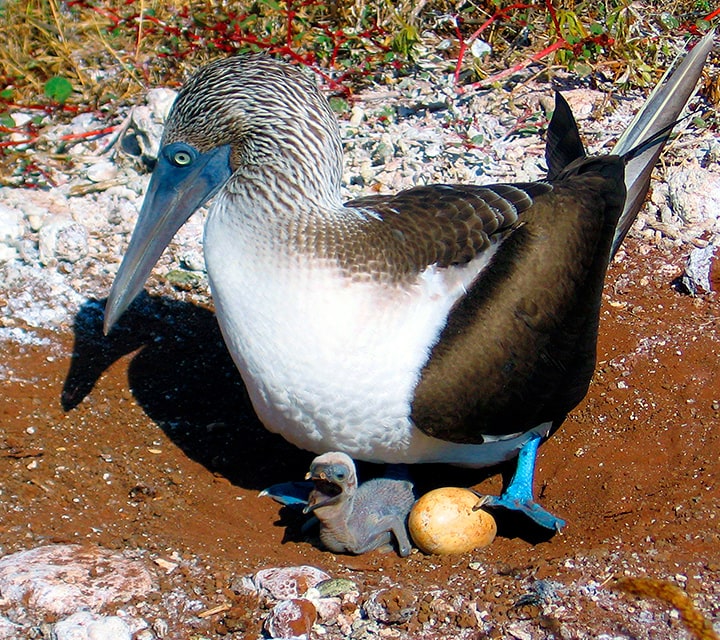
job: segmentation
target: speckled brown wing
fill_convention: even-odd
[[[547,422],[559,424],[568,412],[585,396],[594,368],[600,300],[614,229],[625,201],[624,163],[618,156],[579,159],[561,172],[551,191],[538,195],[522,217],[523,223],[503,241],[492,259],[491,268],[483,270],[463,298],[454,307],[416,386],[411,416],[415,425],[427,434],[455,442],[482,443],[486,436],[501,437],[520,433]]]
[[[372,256],[376,263],[367,270],[376,273],[385,270],[385,275],[393,280],[413,277],[431,265],[442,267],[465,264],[476,257],[489,247],[493,236],[507,232],[517,225],[523,213],[532,206],[534,198],[553,189],[547,183],[503,184],[486,186],[464,185],[436,185],[415,187],[392,196],[369,196],[350,201],[345,205],[366,212],[369,222],[363,230],[364,248],[340,261],[358,265],[363,256]]]

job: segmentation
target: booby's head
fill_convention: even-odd
[[[242,183],[259,182],[267,185],[269,174],[289,191],[297,191],[297,199],[319,203],[339,202],[342,161],[342,149],[337,123],[327,102],[310,78],[288,64],[260,55],[249,55],[222,59],[204,66],[191,76],[178,95],[168,117],[157,161],[132,238],[109,295],[105,312],[105,333],[109,330],[142,288],[151,270],[177,231],[192,214],[225,187],[234,192],[242,191]]]
[[[314,487],[310,494],[307,507],[303,510],[306,514],[322,508],[334,506],[341,507],[355,496],[358,486],[357,477],[354,462],[348,455],[340,452],[329,452],[315,458],[311,464],[310,470],[306,475],[306,479],[313,481]]]

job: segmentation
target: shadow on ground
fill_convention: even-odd
[[[134,398],[152,420],[192,459],[243,488],[259,490],[278,482],[302,479],[314,454],[300,450],[264,429],[255,416],[242,381],[226,349],[212,311],[184,302],[142,294],[107,336],[102,333],[104,300],[89,300],[77,313],[74,324],[74,348],[61,399],[64,411],[71,411],[89,395],[105,371],[121,358],[133,353],[128,369],[128,383]],[[473,486],[500,470],[506,483],[515,467],[513,463],[488,470],[457,469],[443,465],[424,465],[411,468],[411,476],[420,494],[438,486]],[[497,514],[501,531],[508,537],[518,535],[533,542],[547,538],[546,531],[529,527],[525,521],[518,522],[514,516],[501,511]],[[383,474],[383,465],[358,464],[361,480]]]
[[[61,400],[64,410],[71,411],[89,395],[104,372],[118,360],[132,353],[128,369],[128,385],[136,401],[153,421],[191,458],[237,485],[251,489],[260,489],[280,480],[302,477],[312,456],[293,447],[277,436],[266,431],[255,417],[242,381],[225,347],[213,313],[209,310],[188,303],[142,294],[107,336],[102,333],[104,301],[90,300],[77,313],[74,323],[74,344],[70,367],[63,387]]]

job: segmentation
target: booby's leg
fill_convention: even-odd
[[[369,531],[362,531],[358,533],[362,540],[355,546],[349,550],[354,554],[359,555],[375,549],[392,550],[392,537],[397,541],[398,552],[401,557],[407,557],[412,552],[412,544],[409,538],[405,519],[397,515],[389,515],[378,519],[369,520],[364,524],[369,527]],[[389,537],[389,542],[384,541]]]
[[[482,506],[503,507],[507,509],[524,513],[539,525],[548,529],[559,531],[565,526],[565,521],[553,515],[535,502],[533,494],[533,484],[536,456],[542,437],[535,434],[520,450],[517,461],[517,466],[511,482],[499,497],[493,496],[482,496],[483,500]]]

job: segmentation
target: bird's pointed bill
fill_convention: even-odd
[[[225,183],[231,175],[229,145],[218,147],[202,154],[185,144],[180,152],[187,154],[183,158],[187,163],[179,165],[175,159],[178,155],[177,145],[169,145],[162,150],[152,177],[128,248],[112,286],[105,310],[104,330],[107,334],[119,317],[139,293],[156,262],[175,234],[193,213],[210,199]]]
[[[304,513],[311,513],[319,508],[336,504],[341,498],[343,491],[341,486],[327,479],[327,476],[323,473],[311,476],[314,486],[314,490],[310,493],[307,506],[303,510]]]
[[[308,497],[315,485],[309,481],[292,481],[275,484],[263,490],[259,493],[259,497],[269,497],[281,504],[287,506],[300,506],[305,507],[308,503]]]

